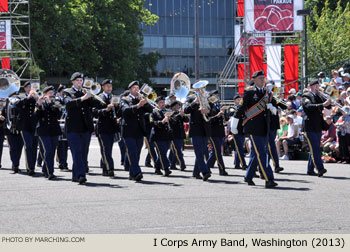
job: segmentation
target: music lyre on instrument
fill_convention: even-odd
[[[154,108],[159,108],[158,104],[155,101],[157,97],[157,95],[154,91],[153,88],[148,85],[149,84],[144,83],[138,92],[138,93],[142,98],[146,99],[149,104]]]

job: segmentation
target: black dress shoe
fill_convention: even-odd
[[[102,176],[109,176],[109,175],[107,171],[103,171]]]
[[[278,184],[273,181],[274,180],[270,180],[265,183],[265,188],[273,188],[277,186]]]
[[[307,172],[307,175],[312,176],[317,176],[318,174],[314,172]]]
[[[145,167],[149,167],[152,168],[153,167],[151,163],[145,163]]]
[[[181,167],[180,170],[183,171],[186,169],[186,165],[185,165]]]
[[[241,165],[235,165],[234,169],[243,169],[239,166]]]
[[[245,182],[250,186],[255,186],[255,184],[252,179],[244,178],[244,182]]]
[[[110,177],[114,177],[114,171],[108,171],[108,176]]]
[[[79,182],[80,185],[85,184],[87,180],[85,177],[80,177],[78,182]]]
[[[43,176],[46,178],[48,178],[48,174],[46,173],[42,173],[42,177]]]
[[[166,176],[166,177],[170,175],[170,174],[173,172],[169,170],[165,170],[165,172],[164,176]]]
[[[276,167],[274,171],[276,172],[274,173],[278,173],[284,170],[284,168],[280,167]]]
[[[247,170],[248,166],[247,165],[243,165],[242,168],[242,170]]]
[[[13,166],[12,169],[14,173],[18,173],[20,171],[18,166]]]
[[[48,176],[48,180],[52,180],[57,177],[53,174],[51,174]]]
[[[64,170],[66,168],[64,166],[60,164],[59,167],[60,170]]]
[[[220,171],[219,174],[221,176],[228,176],[228,173],[224,170],[222,171]]]
[[[89,173],[89,167],[87,165],[86,169],[86,173]]]
[[[28,175],[30,176],[34,176],[35,175],[35,171],[31,169],[28,171]]]
[[[175,166],[171,166],[170,169],[171,170],[177,170],[179,169]]]
[[[163,175],[162,171],[158,169],[156,169],[155,172],[156,175]]]
[[[72,177],[72,182],[79,182],[79,179],[74,177],[73,179]]]
[[[203,175],[203,181],[207,181],[211,176],[211,173],[209,172],[205,173]]]
[[[143,176],[141,173],[138,173],[135,177],[135,181],[138,182],[142,180]]]
[[[195,174],[197,175],[193,174],[192,178],[193,177],[196,179],[203,179],[201,175],[199,174]]]
[[[324,169],[319,170],[318,173],[318,177],[322,177],[324,173],[325,174],[327,171],[327,170],[323,168]]]

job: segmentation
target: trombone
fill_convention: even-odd
[[[142,98],[147,100],[148,104],[152,106],[154,108],[158,108],[159,110],[159,107],[157,103],[155,101],[157,97],[157,95],[153,89],[148,84],[144,83],[140,90],[139,89],[138,93]]]
[[[84,80],[83,87],[86,88],[85,94],[86,93],[88,92],[92,94],[94,99],[98,100],[100,103],[105,104],[106,104],[103,100],[103,99],[98,96],[101,90],[101,85],[97,82],[93,82],[95,81],[91,78],[85,78]]]

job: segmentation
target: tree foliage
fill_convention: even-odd
[[[142,59],[154,59],[154,55],[141,55],[141,48],[143,39],[139,24],[143,22],[153,24],[157,22],[158,17],[150,13],[144,6],[144,0],[31,0],[31,26],[32,50],[37,63],[44,71],[46,76],[69,77],[74,71],[81,71],[90,77],[99,77],[112,78],[118,87],[126,86],[132,80],[138,77],[148,80],[150,75],[145,69],[139,70],[144,66],[151,69],[155,65],[145,65]],[[157,64],[157,62],[150,60],[151,64]]]
[[[336,7],[333,9],[333,1],[325,1],[325,5],[320,14],[317,14],[317,6],[314,7],[313,12],[313,19],[317,27],[308,26],[308,36],[314,49],[315,50],[309,50],[308,59],[310,72],[317,71],[322,67],[319,63],[326,66],[336,65],[337,63],[350,57],[350,40],[348,39],[350,36],[350,6],[348,2],[344,7],[343,4],[344,1],[339,1]],[[332,5],[329,4],[332,2]]]

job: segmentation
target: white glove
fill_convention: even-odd
[[[230,129],[233,134],[238,134],[238,128],[237,130],[239,119],[234,117],[231,117],[230,122]]]
[[[270,103],[267,104],[267,109],[269,109],[273,115],[276,115],[277,114],[277,110],[276,107],[275,107]]]

